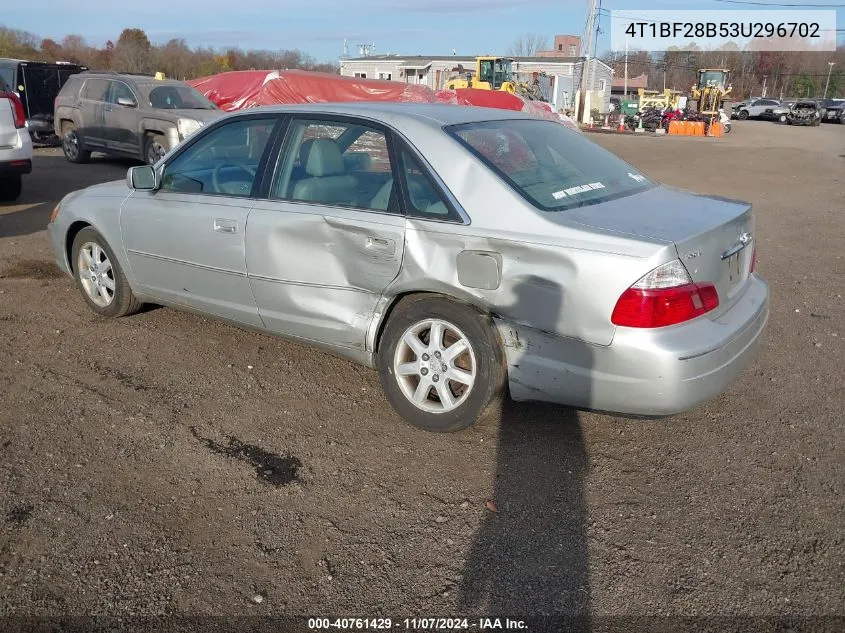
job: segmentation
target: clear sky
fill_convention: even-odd
[[[586,17],[588,0],[296,0],[135,0],[129,4],[113,0],[33,0],[22,2],[7,1],[0,17],[0,22],[7,27],[21,29],[58,40],[68,33],[80,34],[93,44],[101,45],[108,39],[116,40],[123,27],[142,27],[153,42],[159,43],[175,37],[185,38],[191,46],[238,47],[245,49],[300,49],[321,61],[335,60],[341,55],[344,37],[348,39],[350,55],[357,56],[356,43],[375,43],[375,53],[426,54],[449,54],[454,49],[458,55],[505,54],[510,44],[524,32],[548,35],[550,43],[555,34],[582,34]],[[755,7],[729,4],[715,0],[601,0],[604,9],[635,10],[714,9],[728,13],[733,9],[751,9]],[[845,0],[811,0],[815,4],[838,6],[839,28],[845,21]],[[599,52],[609,48],[609,17],[601,18],[607,32],[599,37]],[[783,3],[803,0],[778,0]]]

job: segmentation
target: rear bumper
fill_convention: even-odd
[[[0,177],[6,177],[14,175],[21,175],[31,173],[32,169],[32,161],[29,159],[15,159],[17,160],[5,161],[0,161]]]
[[[741,300],[718,319],[701,318],[684,325],[654,330],[618,328],[611,346],[601,347],[498,321],[497,325],[505,343],[511,397],[518,401],[541,401],[624,415],[655,416],[673,415],[693,408],[724,392],[755,357],[769,314],[769,292],[767,283],[754,274]]]

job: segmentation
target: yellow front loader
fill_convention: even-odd
[[[698,73],[697,84],[691,90],[690,109],[715,119],[719,117],[719,110],[723,109],[727,116],[731,117],[731,100],[725,97],[731,93],[730,77],[731,71],[726,69],[700,69]]]
[[[468,72],[465,78],[456,77],[449,80],[444,87],[448,90],[468,88],[488,90],[499,90],[515,94],[520,91],[519,85],[514,81],[512,68],[513,60],[508,58],[485,56],[476,57],[476,68],[474,74]]]

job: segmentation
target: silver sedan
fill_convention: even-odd
[[[186,309],[300,342],[378,370],[388,401],[407,422],[430,431],[455,431],[470,426],[508,397],[636,416],[666,416],[690,409],[726,390],[753,358],[769,315],[769,286],[755,271],[755,218],[748,203],[677,191],[657,183],[581,135],[556,122],[503,110],[445,105],[355,103],[268,107],[232,113],[202,129],[153,166],[132,167],[124,180],[69,193],[55,209],[48,229],[58,265],[73,278],[92,311],[106,317],[126,317],[146,302]]]

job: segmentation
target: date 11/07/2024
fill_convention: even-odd
[[[308,618],[308,630],[342,630],[375,631],[396,629],[414,631],[422,631],[426,630],[437,631],[488,630],[517,630],[528,631],[528,626],[523,620],[506,618],[407,618],[396,620],[389,618]]]

